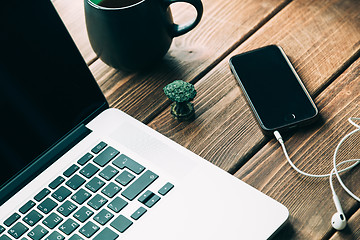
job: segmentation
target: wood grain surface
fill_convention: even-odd
[[[337,232],[330,225],[330,218],[336,211],[333,203],[328,179],[317,179],[301,176],[289,166],[279,145],[273,138],[264,136],[257,125],[235,79],[230,72],[228,60],[233,55],[270,44],[277,44],[282,47],[290,59],[320,110],[320,119],[311,126],[289,133],[284,137],[289,154],[297,166],[304,171],[317,174],[331,172],[333,151],[340,139],[355,128],[346,121],[349,116],[360,116],[360,5],[358,0],[325,0],[321,1],[303,0],[251,0],[237,1],[203,0],[204,14],[200,24],[194,30],[183,36],[174,39],[172,46],[162,62],[147,71],[132,73],[116,70],[103,63],[92,50],[87,37],[82,0],[52,0],[55,6],[111,106],[122,110],[256,188],[285,205],[290,211],[289,222],[274,239],[360,239],[360,204],[346,194],[335,179],[334,184],[349,224],[345,231]],[[176,79],[181,79],[195,84],[198,94],[194,101],[196,112],[196,120],[189,122],[179,122],[170,116],[169,102],[163,93],[162,87]],[[345,143],[339,154],[339,161],[359,157],[360,134],[356,134]],[[182,23],[194,17],[194,10],[186,4],[178,3],[171,6],[175,22]],[[343,175],[343,180],[355,194],[360,195],[359,181],[360,177],[359,167]]]

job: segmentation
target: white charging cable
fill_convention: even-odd
[[[294,169],[299,173],[306,176],[320,178],[325,177],[329,177],[330,185],[331,190],[333,195],[333,199],[337,210],[332,219],[332,224],[335,229],[340,230],[344,229],[346,225],[346,219],[343,213],[340,203],[336,194],[334,188],[332,180],[332,176],[335,174],[339,182],[346,192],[355,199],[360,202],[360,198],[351,192],[345,185],[341,179],[339,173],[341,173],[351,169],[358,165],[360,163],[360,159],[356,159],[346,160],[339,163],[336,162],[336,158],[339,150],[344,141],[352,135],[360,130],[360,126],[353,121],[356,120],[360,120],[360,118],[351,117],[347,120],[358,129],[354,130],[341,139],[335,150],[333,157],[333,168],[329,174],[324,174],[320,175],[307,173],[299,169],[295,165],[291,160],[288,154],[282,137],[278,131],[275,131],[274,134],[277,140],[280,144],[287,160],[293,169]],[[337,167],[345,163],[349,163],[350,162],[354,162],[352,165],[346,168],[339,171]]]

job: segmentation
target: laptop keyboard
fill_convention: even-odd
[[[61,175],[52,180],[48,186],[36,194],[33,199],[24,204],[21,208],[6,219],[0,227],[0,240],[19,239],[24,240],[28,239],[37,240],[43,239],[48,240],[60,240],[65,239],[76,240],[83,239],[106,240],[114,240],[118,238],[137,221],[152,207],[175,186],[168,182],[155,193],[146,189],[160,177],[139,163],[103,142],[100,142]],[[122,214],[122,210],[130,205],[135,201],[141,202],[140,207],[130,215]]]

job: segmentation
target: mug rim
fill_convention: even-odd
[[[119,10],[124,9],[131,8],[144,2],[146,0],[141,0],[138,2],[127,6],[121,7],[112,8],[110,7],[105,7],[98,5],[94,3],[90,0],[87,0],[87,3],[91,6],[98,9],[105,10]]]

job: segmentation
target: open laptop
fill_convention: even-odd
[[[107,102],[63,24],[49,0],[25,1],[4,1],[0,10],[0,40],[1,44],[0,73],[1,127],[0,136],[0,240],[15,239],[94,239],[98,240],[129,239],[268,239],[287,221],[289,214],[287,208],[274,200],[184,148],[119,110],[109,108]]]

